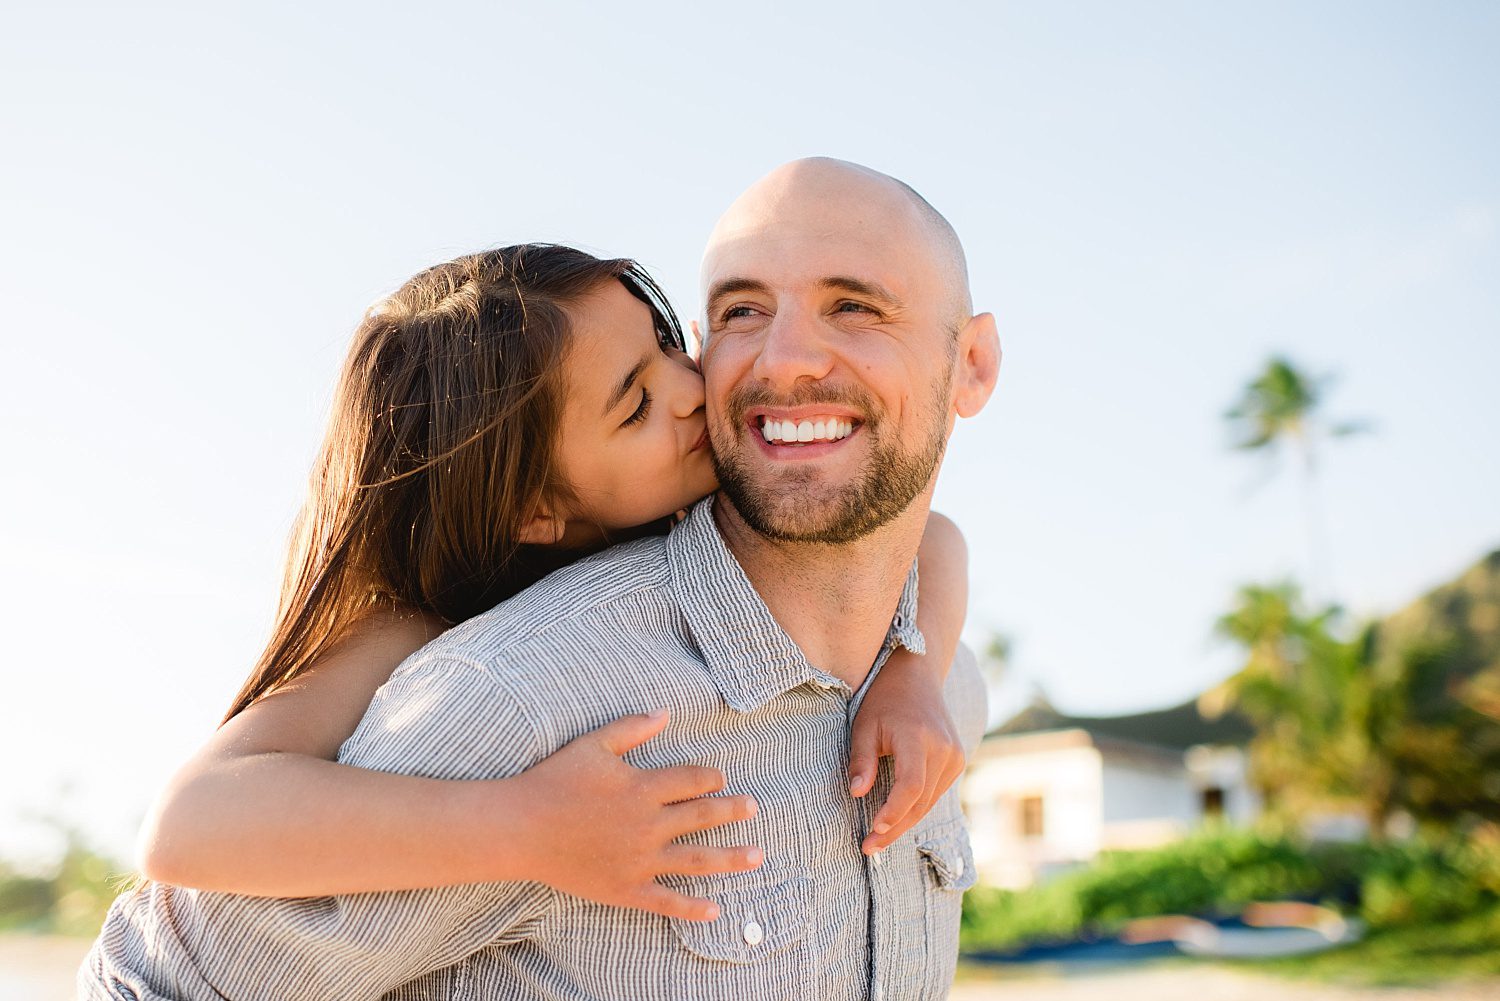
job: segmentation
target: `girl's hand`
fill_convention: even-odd
[[[724,776],[714,768],[689,766],[654,769],[635,768],[620,756],[662,732],[669,714],[663,709],[651,714],[625,717],[579,737],[510,781],[524,788],[514,802],[526,804],[525,828],[531,832],[516,848],[524,853],[527,877],[591,901],[691,920],[712,921],[719,915],[714,902],[677,893],[654,881],[663,874],[702,875],[746,871],[760,866],[762,850],[751,846],[715,847],[675,843],[678,837],[754,817],[758,807],[752,796],[711,796],[724,788]]]
[[[893,780],[890,793],[872,821],[871,830],[860,847],[865,854],[873,855],[890,845],[927,814],[938,799],[964,771],[965,762],[962,745],[943,698],[943,677],[925,668],[920,659],[907,652],[897,652],[878,674],[857,714],[851,731],[850,790],[855,797],[865,796],[873,786],[880,756],[893,755]]]

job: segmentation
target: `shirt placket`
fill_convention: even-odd
[[[889,847],[874,855],[864,856],[864,871],[869,903],[868,926],[870,980],[867,991],[868,1001],[893,1001],[885,989],[886,983],[899,983],[909,972],[898,968],[916,961],[926,965],[926,950],[930,948],[923,934],[912,938],[911,929],[903,927],[900,904],[905,891],[888,855],[893,849]],[[877,763],[877,779],[870,792],[854,801],[857,845],[872,831],[875,815],[891,791],[890,763],[886,758]],[[902,621],[898,618],[886,643],[876,660],[866,684],[849,698],[846,712],[848,729],[851,736],[854,719],[868,689],[898,644],[905,646]],[[922,955],[901,955],[903,945],[918,943]]]

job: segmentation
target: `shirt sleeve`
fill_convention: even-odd
[[[918,563],[914,560],[906,578],[891,625],[884,643],[889,650],[901,645],[919,656],[926,653],[925,637],[917,625],[917,615],[919,600],[919,580]]]
[[[186,922],[199,968],[227,997],[284,999],[377,998],[400,985],[460,961],[488,945],[522,940],[558,899],[556,892],[537,883],[507,882],[293,900],[199,894]],[[361,724],[339,752],[341,762],[405,774],[454,779],[503,777],[523,770],[544,754],[523,705],[491,671],[462,659],[434,658],[403,666],[377,695]]]
[[[403,664],[377,692],[363,719],[338,754],[341,762],[369,769],[444,779],[485,779],[520,773],[551,750],[542,746],[537,726],[529,713],[529,700],[511,690],[501,672],[466,659],[418,654],[419,660]]]
[[[962,643],[956,647],[954,658],[944,686],[944,697],[963,746],[966,760],[973,761],[988,723],[988,690],[978,666],[976,656],[968,646]]]

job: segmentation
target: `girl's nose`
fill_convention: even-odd
[[[705,395],[703,379],[691,357],[684,354],[680,360],[681,364],[674,376],[672,408],[674,415],[681,418],[689,417],[704,407]]]

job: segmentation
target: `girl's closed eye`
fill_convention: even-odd
[[[622,427],[628,427],[640,424],[648,417],[651,408],[652,400],[650,392],[643,387],[641,401],[633,413],[623,422]]]

